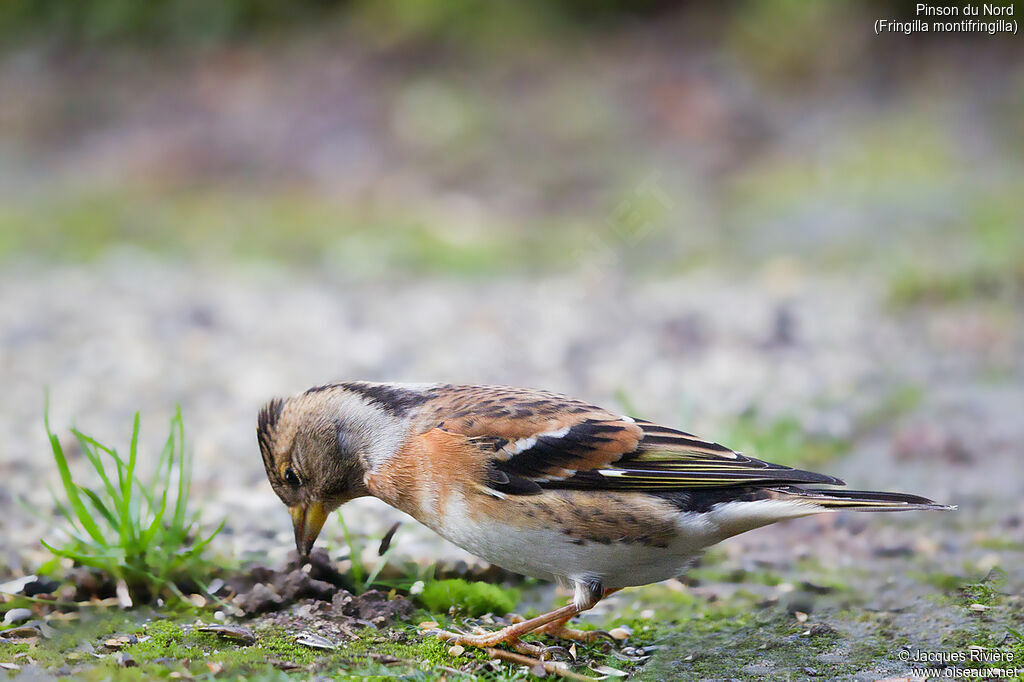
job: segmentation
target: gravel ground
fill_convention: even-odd
[[[134,410],[143,412],[145,443],[155,450],[164,437],[165,419],[180,402],[195,455],[196,497],[205,501],[207,519],[228,516],[231,550],[281,555],[290,545],[288,517],[266,484],[254,440],[255,412],[267,398],[339,378],[505,383],[547,387],[615,406],[619,390],[642,415],[715,436],[731,417],[752,406],[769,415],[794,415],[811,431],[848,439],[855,420],[897,387],[913,385],[927,389],[927,412],[899,423],[894,444],[868,442],[830,469],[856,485],[911,490],[949,501],[999,497],[1018,514],[1021,474],[1010,463],[1000,472],[1000,457],[1017,455],[1020,438],[1020,311],[965,309],[886,315],[870,288],[792,276],[741,281],[704,276],[649,282],[626,278],[360,283],[267,268],[216,272],[151,262],[129,253],[92,266],[9,270],[0,275],[0,341],[5,390],[0,407],[0,496],[9,512],[0,520],[5,556],[25,556],[43,528],[11,501],[23,497],[37,510],[48,510],[45,482],[56,483],[41,424],[44,388],[49,387],[53,424],[76,424],[101,439],[124,443]],[[399,532],[399,546],[410,554],[461,555],[410,523]],[[354,525],[381,533],[397,514],[372,500],[351,505]]]
[[[507,383],[551,388],[613,406],[625,403],[644,416],[721,438],[734,416],[752,408],[769,418],[794,416],[809,432],[853,441],[849,455],[820,467],[858,487],[912,491],[961,506],[956,514],[830,516],[783,524],[731,540],[718,555],[724,566],[771,566],[786,574],[807,558],[843,577],[867,598],[866,608],[898,612],[921,641],[939,641],[952,616],[936,629],[927,617],[929,587],[905,576],[912,570],[977,575],[1001,565],[1011,595],[1024,587],[1019,551],[986,549],[986,538],[1024,543],[1024,504],[1019,443],[1024,442],[1021,311],[1008,304],[886,311],[873,285],[767,270],[746,280],[708,274],[650,281],[625,276],[467,281],[350,282],[332,275],[253,267],[217,272],[155,261],[127,252],[90,266],[8,269],[0,274],[0,359],[5,387],[0,406],[0,546],[7,561],[3,574],[32,568],[44,557],[37,543],[47,527],[15,501],[48,515],[47,485],[57,483],[41,424],[44,386],[49,388],[52,424],[75,424],[102,440],[125,443],[135,409],[144,415],[143,445],[157,452],[175,403],[181,403],[195,458],[195,494],[208,521],[227,516],[229,526],[216,543],[220,551],[278,564],[292,545],[288,516],[266,483],[254,437],[255,413],[267,398],[338,378]],[[410,520],[394,540],[402,555],[420,561],[473,559]],[[371,499],[346,507],[349,526],[376,537],[402,515]],[[908,385],[923,389],[923,402],[907,414],[875,415],[873,429],[857,426],[895,391]],[[329,546],[340,547],[339,528],[331,522],[325,535]],[[606,607],[612,610],[630,602],[626,593]],[[893,673],[888,663],[866,677]]]

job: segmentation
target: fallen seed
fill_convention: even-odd
[[[311,633],[304,633],[295,637],[295,641],[299,644],[317,649],[332,650],[338,648],[334,643],[327,639],[318,635]]]
[[[15,608],[6,612],[3,619],[3,624],[11,624],[23,622],[32,618],[33,614],[28,608]]]
[[[30,575],[11,580],[4,583],[0,584],[0,592],[13,595],[21,594],[23,589],[29,584],[36,581],[39,578],[35,575]]]
[[[256,643],[256,635],[250,630],[240,626],[216,624],[214,625],[203,625],[196,628],[200,632],[212,633],[224,639],[246,645],[250,645]]]
[[[461,656],[465,652],[465,648],[460,645],[455,645],[450,647],[448,653],[453,656]]]
[[[7,638],[14,638],[18,639],[31,638],[36,638],[41,635],[40,631],[35,627],[31,625],[22,626],[11,628],[3,631],[3,636]]]
[[[590,668],[594,671],[606,675],[616,677],[624,677],[628,676],[628,673],[611,667],[606,665],[598,665],[600,666]]]

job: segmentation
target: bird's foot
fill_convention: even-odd
[[[604,639],[614,643],[616,640],[608,632],[601,630],[584,630],[569,628],[563,625],[552,626],[542,628],[537,632],[549,635],[557,639],[579,642],[586,644],[591,644]]]
[[[484,648],[494,647],[499,644],[525,644],[519,641],[519,633],[509,631],[512,626],[495,631],[481,632],[472,634],[452,632],[444,630],[437,630],[429,632],[439,639],[452,645],[470,646]]]
[[[487,648],[495,647],[497,644],[514,642],[524,635],[535,631],[542,627],[554,624],[562,624],[567,620],[578,613],[580,609],[571,604],[531,619],[525,620],[520,619],[512,624],[493,632],[484,632],[473,634],[463,634],[450,632],[442,630],[432,632],[441,640],[454,644]]]
[[[602,630],[583,630],[566,627],[566,621],[557,621],[547,625],[541,626],[535,630],[533,634],[546,634],[557,639],[577,642],[587,644],[591,644],[604,639],[614,643],[616,639],[609,633]],[[509,619],[514,623],[526,622],[524,618],[516,614],[512,614]]]

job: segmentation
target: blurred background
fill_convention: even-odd
[[[102,440],[126,441],[133,411],[142,410],[144,438],[158,446],[177,402],[196,453],[196,491],[211,518],[229,517],[220,551],[252,556],[282,556],[291,543],[288,517],[265,481],[254,438],[256,411],[267,398],[337,379],[508,383],[554,389],[701,433],[765,459],[826,469],[858,487],[907,490],[961,505],[961,514],[872,519],[872,543],[915,550],[963,575],[1017,563],[1024,545],[1021,468],[1024,257],[1024,51],[1015,35],[873,35],[876,17],[912,18],[912,2],[746,0],[729,3],[613,2],[427,2],[34,0],[8,0],[0,6],[0,476],[0,544],[14,567],[33,561],[44,526],[14,502],[47,509],[46,481],[55,481],[41,422],[46,387],[54,425],[75,424]],[[781,541],[839,565],[873,554],[846,535],[829,545],[826,522],[806,521],[734,545],[773,561]],[[470,558],[406,523],[395,542],[412,556]],[[379,534],[395,515],[371,500],[356,506],[349,524]],[[990,536],[1012,539],[996,552]]]

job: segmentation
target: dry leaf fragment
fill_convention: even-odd
[[[627,677],[628,673],[611,667],[606,665],[601,665],[590,668],[593,670],[604,675],[615,677]]]

